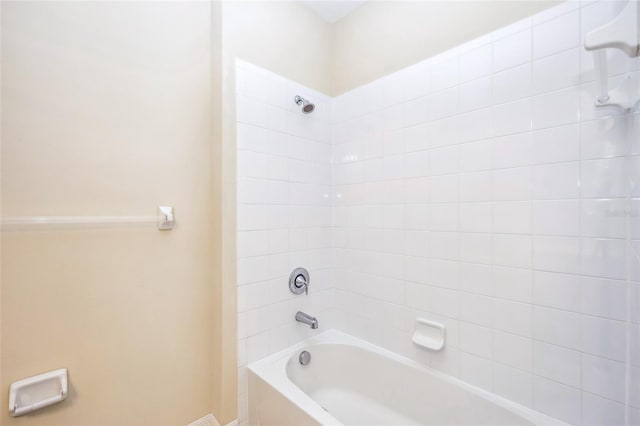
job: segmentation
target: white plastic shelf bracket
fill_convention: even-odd
[[[626,109],[631,108],[638,99],[630,97],[629,82],[627,77],[620,86],[610,91],[608,84],[607,61],[606,49],[610,48],[619,49],[631,58],[639,57],[640,53],[640,35],[639,30],[640,11],[637,0],[629,0],[624,9],[610,22],[586,34],[584,46],[587,51],[594,52],[594,68],[597,94],[595,103],[596,107],[618,107]]]

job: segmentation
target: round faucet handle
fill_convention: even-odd
[[[289,287],[291,292],[298,295],[303,293],[308,294],[308,289],[310,282],[309,274],[307,270],[303,268],[296,268],[291,272],[289,279]]]
[[[295,279],[295,286],[300,289],[304,288],[306,294],[307,293],[308,295],[308,284],[307,279],[303,276],[305,275],[299,274]]]

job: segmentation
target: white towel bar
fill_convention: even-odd
[[[174,228],[175,224],[175,220],[172,207],[168,206],[159,206],[157,216],[40,216],[8,217],[2,218],[0,222],[3,231],[40,230],[52,230],[77,229],[119,227],[137,227],[147,225],[154,225],[161,230],[169,230]]]

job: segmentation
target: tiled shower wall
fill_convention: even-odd
[[[333,316],[329,309],[332,305],[331,260],[331,201],[330,197],[331,167],[331,102],[329,98],[248,63],[238,60],[237,75],[238,217],[238,263],[237,270],[238,292],[238,356],[239,420],[242,425],[246,419],[247,384],[246,365],[310,336],[313,331],[293,320],[298,309],[318,316],[322,330],[333,326],[330,320]],[[309,295],[293,295],[288,288],[289,273],[298,266],[309,269],[311,283]],[[312,115],[303,115],[293,101],[295,94],[313,100],[317,107]]]
[[[638,257],[632,252],[627,265],[627,235],[639,239],[637,214],[627,223],[629,210],[638,212],[638,184],[638,116],[614,110],[595,111],[592,59],[581,46],[584,33],[610,20],[625,3],[603,2],[566,3],[334,99],[333,158],[334,283],[345,330],[522,404],[574,424],[616,425],[624,423],[627,298],[627,272],[636,280],[640,277]],[[447,325],[447,347],[440,353],[425,353],[411,345],[415,317],[427,317]],[[624,73],[630,63],[623,56],[614,56],[611,74]]]
[[[239,421],[246,423],[246,365],[308,336],[313,332],[292,319],[298,309],[319,317],[320,332],[334,326],[527,406],[574,424],[615,425],[624,421],[628,277],[640,278],[638,259],[640,115],[613,110],[594,110],[593,62],[580,45],[584,34],[615,16],[624,2],[568,2],[333,99],[243,62],[238,62],[238,312]],[[427,317],[447,325],[447,347],[439,353],[426,353],[411,343],[415,317]],[[293,296],[287,288],[288,273],[298,265],[309,268],[312,282],[309,296]],[[629,63],[622,55],[612,54],[610,72],[614,86],[624,79]],[[297,93],[317,104],[315,113],[304,116],[292,100]]]

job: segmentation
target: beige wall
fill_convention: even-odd
[[[332,26],[332,95],[338,95],[388,74],[399,70],[450,48],[559,3],[559,1],[540,0],[536,1],[369,1]]]
[[[331,59],[331,26],[307,8],[293,1],[233,1],[223,1],[223,45],[226,59],[237,57],[243,59],[324,93],[330,93],[331,89],[330,63]]]
[[[169,233],[148,229],[8,232],[2,234],[1,344],[2,425],[183,425],[210,412],[224,418],[234,414],[220,414],[222,399],[221,285],[215,267],[220,265],[219,254],[219,176],[213,169],[214,155],[221,149],[212,128],[216,104],[212,102],[212,35],[211,21],[216,13],[208,2],[153,3],[107,2],[2,2],[2,216],[43,215],[153,215],[158,204],[174,205],[179,226]],[[71,390],[69,400],[30,416],[9,418],[6,407],[9,382],[61,366],[69,369]]]

